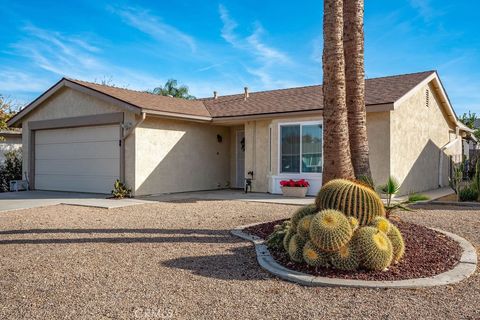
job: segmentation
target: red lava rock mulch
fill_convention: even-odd
[[[380,281],[389,280],[398,280],[429,277],[442,273],[451,269],[458,263],[462,252],[461,247],[453,240],[440,233],[422,226],[406,222],[398,221],[393,223],[399,228],[404,238],[406,246],[404,258],[398,264],[390,266],[388,271],[372,271],[360,270],[353,272],[342,271],[329,268],[314,268],[302,263],[302,264],[291,262],[286,253],[282,250],[270,250],[272,255],[278,263],[290,269],[316,276],[335,278],[366,280],[376,280]],[[284,221],[283,219],[254,226],[244,229],[245,232],[255,235],[264,239],[273,232],[274,226]]]

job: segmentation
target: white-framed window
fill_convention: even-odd
[[[321,174],[323,165],[323,124],[320,122],[302,122],[300,123],[283,123],[279,124],[279,163],[280,173],[291,174],[299,174],[303,173],[310,174]]]

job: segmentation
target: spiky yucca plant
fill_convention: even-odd
[[[393,256],[392,244],[386,234],[374,227],[366,226],[367,227],[362,227],[357,230],[352,241],[354,241],[354,245],[359,255],[360,264],[367,269],[372,270],[378,270],[380,271],[386,269],[391,264]]]
[[[376,216],[385,216],[385,211],[383,203],[377,193],[369,187],[353,181],[342,179],[335,179],[337,180],[332,180],[324,185],[319,192],[315,200],[316,205],[319,210],[330,209],[338,210],[348,216],[352,216],[358,219],[360,226],[366,225]]]
[[[309,233],[310,239],[315,246],[324,251],[332,252],[337,250],[344,246],[351,239],[353,232],[347,217],[341,212],[336,210],[328,209],[320,212],[313,217],[310,224],[310,229]]]

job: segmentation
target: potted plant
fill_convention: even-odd
[[[304,179],[296,180],[291,179],[289,180],[284,180],[280,181],[282,192],[283,195],[289,197],[305,197],[309,186],[309,182]]]

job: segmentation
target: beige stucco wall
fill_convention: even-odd
[[[451,136],[451,130],[454,130],[448,122],[434,89],[429,85],[425,85],[397,107],[391,114],[391,146],[390,150],[391,154],[390,160],[391,174],[397,178],[401,184],[400,194],[405,194],[433,189],[439,187],[439,161],[441,149],[456,135]],[[448,156],[443,153],[443,186],[448,185]],[[426,89],[430,91],[428,107],[426,101]],[[461,154],[461,143],[459,143],[460,149],[452,152]]]
[[[30,137],[28,125],[28,121],[34,121],[56,119],[70,117],[93,115],[126,111],[124,109],[91,96],[69,88],[62,88],[55,94],[40,105],[23,119],[22,126],[23,160],[23,172],[29,172],[29,161]],[[134,140],[129,137],[125,143],[125,181],[128,186],[132,186],[135,184],[134,167]],[[124,112],[124,122],[135,122],[135,117],[133,113]]]
[[[391,112],[367,112],[367,133],[369,148],[369,157],[372,176],[373,180],[376,185],[384,184],[387,180],[390,174],[390,119]]]
[[[135,184],[135,196],[141,195],[215,189],[226,188],[230,186],[230,129],[224,126],[218,126],[193,122],[170,120],[159,118],[148,117],[135,131],[135,173],[136,177]],[[223,137],[221,144],[217,140],[217,133]]]
[[[255,178],[252,184],[252,190],[258,192],[270,192],[275,188],[268,183],[278,183],[270,178],[281,175],[279,171],[279,124],[312,121],[323,121],[322,115],[317,116],[285,117],[259,121],[251,121],[245,123],[246,137],[246,171],[254,170],[255,174]],[[388,178],[389,172],[389,158],[390,132],[389,130],[390,112],[367,113],[367,124],[370,152],[370,159],[374,181],[382,183]],[[321,183],[321,175],[315,174],[303,174],[302,177],[307,177],[313,186],[317,180]],[[271,129],[271,144],[269,137]],[[292,178],[300,178],[293,175]]]

